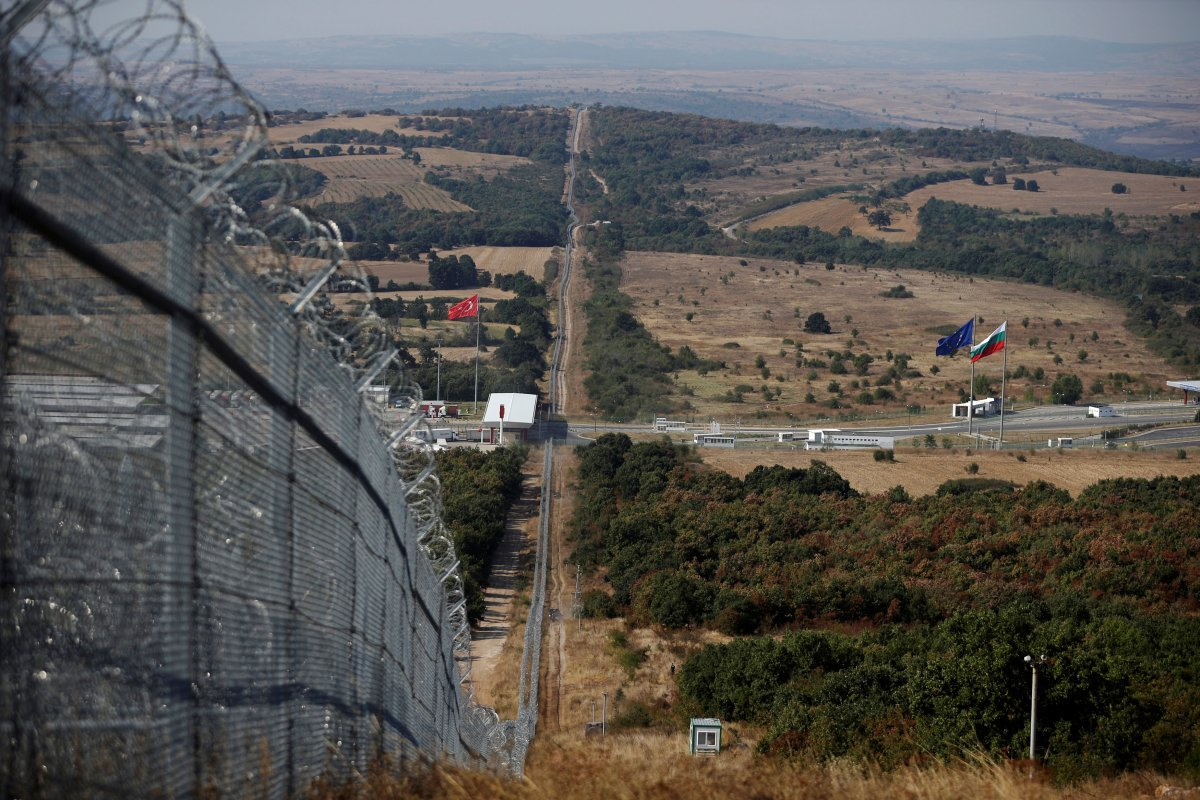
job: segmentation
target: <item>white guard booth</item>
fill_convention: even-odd
[[[717,718],[691,718],[689,745],[689,753],[693,755],[716,754],[721,751],[722,723]]]

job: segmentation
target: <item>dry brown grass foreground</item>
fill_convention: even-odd
[[[880,798],[902,798],[906,800],[945,800],[963,798],[991,800],[1069,800],[1155,797],[1167,783],[1160,775],[1132,774],[1060,788],[1038,778],[1030,779],[1022,768],[982,761],[908,768],[887,772],[845,763],[803,765],[759,758],[748,751],[727,751],[716,757],[692,758],[680,749],[683,737],[640,733],[583,741],[539,736],[533,749],[550,751],[540,758],[533,754],[523,780],[507,780],[492,773],[438,764],[418,768],[399,778],[387,770],[376,770],[360,783],[341,787],[318,786],[311,796],[320,800],[347,800],[395,798],[541,800],[656,800],[660,799],[715,800],[726,798],[804,798],[808,800],[876,800]],[[1196,791],[1166,796],[1197,797]]]

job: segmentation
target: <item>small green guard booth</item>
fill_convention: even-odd
[[[709,754],[714,755],[720,752],[722,732],[722,723],[716,718],[692,718],[690,726],[689,747],[689,753],[693,755],[704,755]]]

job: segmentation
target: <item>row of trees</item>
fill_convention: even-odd
[[[528,453],[522,447],[508,447],[486,452],[472,449],[456,448],[440,452],[436,455],[442,494],[443,518],[449,530],[459,559],[466,589],[468,617],[475,623],[482,617],[484,609],[483,592],[487,568],[495,549],[503,535],[509,509],[520,496],[522,480],[521,469]]]
[[[335,144],[327,144],[318,149],[314,147],[306,149],[287,145],[276,150],[276,156],[281,159],[295,159],[339,156],[343,154],[342,146]],[[387,155],[388,151],[386,146],[375,147],[350,145],[345,152],[346,155]],[[419,155],[415,151],[412,155],[415,161],[419,163]]]
[[[587,333],[584,340],[585,366],[589,373],[584,382],[590,401],[605,418],[621,421],[633,420],[644,411],[668,409],[666,398],[671,389],[671,374],[679,369],[720,368],[724,364],[699,359],[693,351],[685,346],[677,353],[657,341],[634,315],[633,300],[619,290],[621,275],[620,259],[623,252],[622,225],[607,225],[589,232],[590,257],[583,262],[584,271],[592,285],[592,294],[583,306],[588,318]]]
[[[480,275],[474,260],[468,255],[453,255],[443,258],[438,255],[436,251],[430,251],[428,263],[428,275],[430,286],[437,290],[471,288],[480,286]]]

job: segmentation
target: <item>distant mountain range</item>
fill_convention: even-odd
[[[1200,75],[1200,43],[1127,44],[1063,37],[1029,37],[966,41],[913,40],[909,41],[845,42],[782,39],[703,31],[562,36],[539,36],[515,34],[465,34],[449,36],[345,36],[298,40],[218,43],[223,57],[232,65],[350,69],[487,69],[491,70],[592,69],[798,70],[809,69],[884,68],[900,71],[931,70],[1086,72],[1126,72]]]
[[[389,109],[405,113],[452,107],[595,104],[617,105],[786,125],[840,128],[997,126],[1024,133],[1072,138],[1115,151],[1153,158],[1200,158],[1200,93],[1193,88],[1200,71],[1200,43],[1124,44],[1064,37],[1030,37],[967,41],[836,42],[769,38],[713,32],[675,32],[578,36],[538,36],[514,34],[464,34],[448,36],[339,36],[304,40],[219,43],[219,51],[241,81],[270,109]]]

